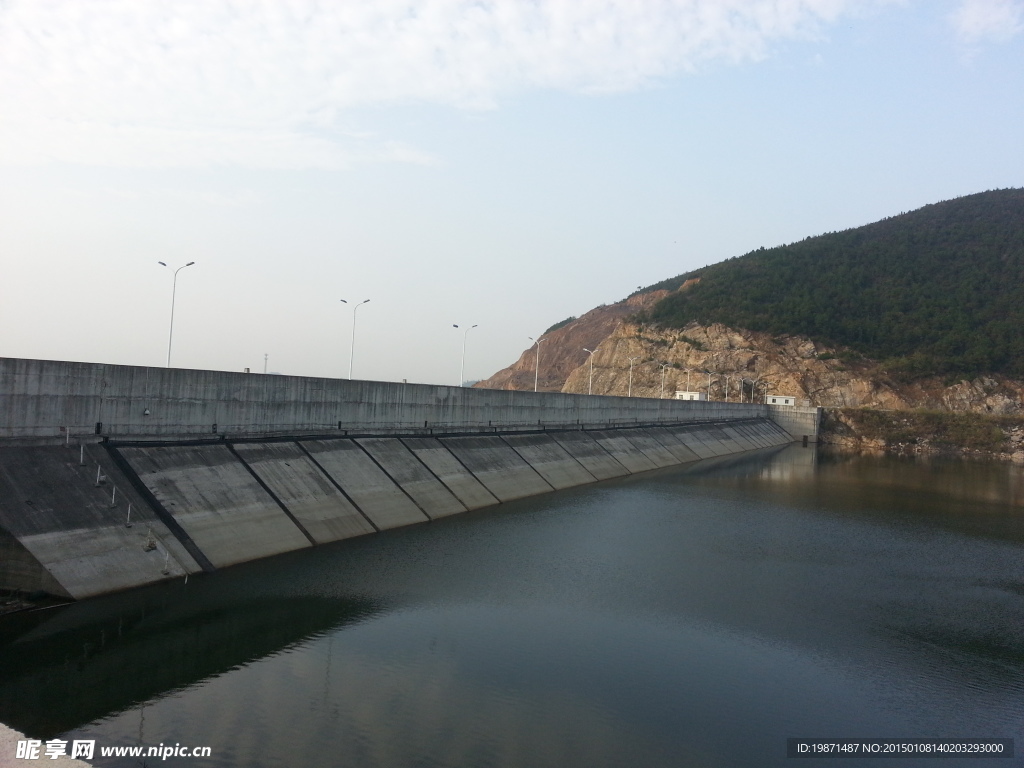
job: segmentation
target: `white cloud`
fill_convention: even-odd
[[[961,0],[959,7],[955,10],[950,19],[957,37],[962,44],[972,47],[987,43],[1001,43],[1006,42],[1024,31],[1024,3],[1019,0]]]
[[[64,162],[151,167],[228,165],[337,168],[364,161],[434,162],[430,154],[383,137],[365,136],[343,129],[345,112],[353,107],[428,102],[463,109],[493,109],[503,95],[532,87],[596,93],[640,88],[711,61],[741,62],[762,59],[781,40],[814,37],[840,16],[866,5],[852,0],[499,0],[379,0],[360,2],[297,0],[178,0],[171,2],[140,0],[9,0],[0,5],[0,163]]]

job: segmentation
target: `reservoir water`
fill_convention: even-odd
[[[877,758],[868,766],[1021,766],[1024,753],[1024,468],[1006,464],[830,455],[794,445],[581,487],[434,522],[247,564],[213,574],[0,620],[0,720],[38,739],[95,739],[98,765],[277,766],[543,766],[802,767],[834,765],[837,760],[786,758],[786,738],[847,739],[886,738],[1016,739],[1016,758]],[[209,745],[210,757],[102,759],[99,746]]]

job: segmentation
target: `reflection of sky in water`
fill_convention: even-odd
[[[220,745],[218,765],[319,765],[327,754],[335,765],[722,765],[773,764],[767,757],[779,748],[779,734],[805,733],[911,735],[948,728],[951,721],[988,731],[998,724],[990,705],[959,693],[955,680],[932,679],[930,691],[897,666],[864,672],[835,660],[705,628],[654,626],[580,613],[500,611],[480,606],[450,606],[445,609],[397,612],[219,678],[145,708],[143,744],[201,731],[205,744]],[[99,733],[132,733],[140,723],[138,710],[99,725]],[[956,697],[918,719],[901,714],[924,699],[942,702],[952,692]]]
[[[99,654],[93,663],[131,676],[147,665],[179,675],[141,709],[127,699],[106,711],[122,711],[73,731],[112,744],[145,742],[202,744],[214,747],[213,765],[784,766],[785,737],[991,736],[1024,738],[1024,571],[1020,545],[995,525],[976,535],[976,519],[953,504],[926,513],[895,495],[886,514],[833,494],[837,488],[865,486],[854,499],[878,499],[898,476],[902,488],[926,487],[931,464],[873,465],[870,460],[813,462],[813,451],[795,448],[774,455],[708,463],[589,486],[218,573],[148,607],[146,622],[160,631]],[[81,614],[118,614],[112,598],[73,608]],[[985,469],[974,483],[999,482],[998,473]],[[218,664],[201,664],[219,650]]]

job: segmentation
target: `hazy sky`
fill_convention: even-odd
[[[667,277],[752,250],[859,225],[936,201],[993,188],[1024,186],[1024,0],[478,0],[287,0],[73,0],[0,0],[0,356],[165,365],[172,284],[171,268],[196,261],[178,275],[172,364],[177,367],[264,370],[315,376],[347,376],[354,301],[372,300],[358,311],[355,378],[457,384],[463,336],[452,324],[479,324],[468,336],[466,379],[483,378],[510,363],[549,325]]]

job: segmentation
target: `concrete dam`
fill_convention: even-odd
[[[34,360],[0,359],[0,591],[79,599],[469,511],[537,494],[742,451],[816,440],[819,409],[755,404],[575,395]]]

